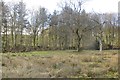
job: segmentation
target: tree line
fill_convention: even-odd
[[[2,52],[21,52],[37,50],[67,50],[67,49],[71,50],[75,50],[79,51],[83,49],[92,49],[96,50],[96,49],[101,51],[104,49],[118,49],[118,21],[116,15],[113,13],[94,13],[96,12],[88,13],[84,10],[86,9],[82,9],[82,3],[83,2],[79,1],[75,3],[71,1],[63,3],[60,11],[56,10],[51,14],[50,14],[46,8],[42,7],[41,7],[37,10],[30,10],[26,9],[26,7],[25,3],[21,2],[16,3],[8,4],[2,1],[0,3],[1,8],[0,9],[0,32],[1,46]]]

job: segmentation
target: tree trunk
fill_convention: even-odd
[[[80,49],[80,41],[78,41],[77,50],[79,53]]]
[[[11,36],[12,42],[11,46],[13,47],[14,41],[13,32],[13,28],[11,28]],[[12,26],[13,26],[13,25],[12,24]]]
[[[77,28],[76,32],[77,36],[77,43],[78,41],[77,46],[77,50],[79,53],[80,49],[80,44],[82,37],[82,33],[80,36],[79,34],[79,30]]]
[[[45,48],[44,43],[44,27],[42,27],[41,39],[43,50]]]
[[[0,33],[0,53],[2,53],[2,41],[1,30]]]
[[[102,41],[103,40],[99,39],[99,50],[102,51]]]
[[[20,44],[21,46],[23,41],[22,40],[22,33],[21,31],[20,38]]]
[[[5,39],[6,39],[5,47],[6,49],[8,45],[7,42],[8,44],[7,36],[7,22],[5,27],[6,27]]]
[[[17,43],[17,35],[15,30],[14,41],[14,47],[16,47]]]
[[[36,35],[34,33],[33,40],[33,46],[35,49],[36,40],[35,42],[36,38]]]
[[[37,42],[36,46],[40,45],[39,44],[39,39],[38,35],[39,37],[38,32],[36,37],[37,39],[37,40],[36,44]]]

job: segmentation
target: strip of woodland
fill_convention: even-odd
[[[2,52],[24,52],[38,50],[75,50],[80,51],[84,49],[100,50],[101,51],[104,49],[117,49],[119,48],[118,43],[118,37],[119,39],[118,32],[119,31],[117,15],[113,13],[106,13],[102,14],[93,12],[94,13],[86,13],[86,11],[80,6],[82,6],[82,2],[75,3],[71,2],[65,3],[61,6],[61,11],[54,10],[54,11],[51,15],[46,8],[42,7],[41,7],[37,10],[31,10],[31,11],[26,9],[26,5],[22,2],[15,3],[11,5],[2,1],[0,3],[1,8],[0,9],[0,27],[1,35],[0,33],[1,42],[1,46]]]

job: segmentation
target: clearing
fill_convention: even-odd
[[[118,76],[118,50],[105,50],[101,53],[97,50],[84,50],[80,52],[78,52],[71,50],[66,50],[64,51],[39,51],[20,53],[4,53],[2,56],[2,77],[5,78],[56,78],[60,77],[65,78],[102,78],[117,78]]]

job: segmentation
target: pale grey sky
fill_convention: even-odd
[[[88,12],[92,12],[92,11],[105,13],[108,12],[108,13],[115,12],[117,13],[118,11],[118,3],[120,0],[86,0],[88,1],[84,3],[84,9]],[[60,0],[23,0],[24,3],[25,1],[27,8],[32,9],[36,9],[40,6],[42,6],[48,9],[50,11],[48,12],[53,12],[56,8],[56,11],[59,7],[58,8],[57,4],[62,1]],[[15,2],[22,1],[20,0],[3,0],[6,2],[11,2],[9,1]]]

